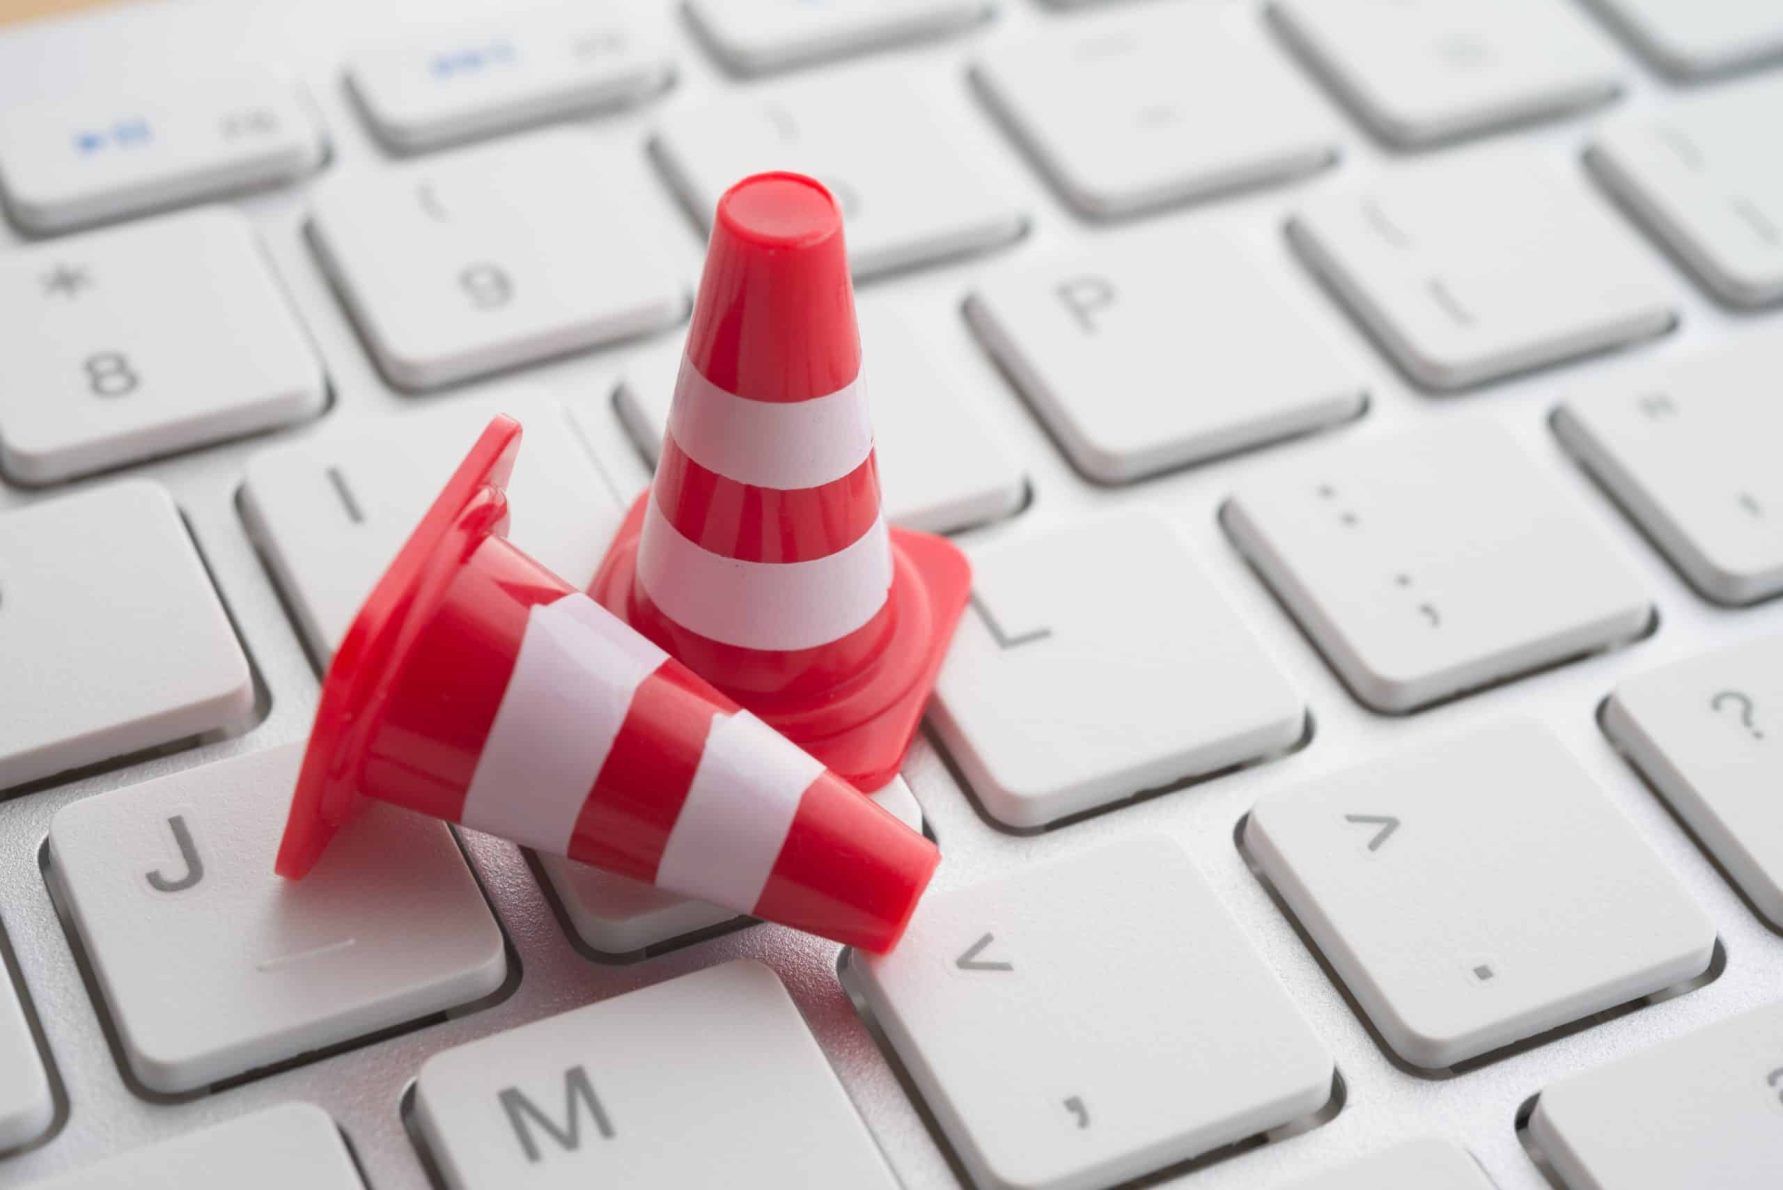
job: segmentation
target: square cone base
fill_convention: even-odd
[[[946,539],[894,527],[890,533],[894,567],[889,596],[895,621],[885,646],[862,671],[837,688],[795,699],[782,695],[767,698],[728,686],[722,674],[701,673],[704,678],[861,790],[878,790],[896,775],[913,740],[955,630],[967,604],[971,587],[971,566],[961,551]],[[588,590],[593,598],[673,654],[673,642],[658,638],[632,609],[637,550],[649,492],[644,493],[629,511]]]

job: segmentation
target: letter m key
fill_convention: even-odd
[[[504,1088],[499,1093],[499,1102],[529,1163],[538,1163],[544,1158],[534,1131],[535,1126],[562,1150],[573,1152],[579,1150],[583,1133],[582,1119],[585,1113],[602,1139],[611,1139],[616,1135],[611,1121],[595,1092],[585,1068],[579,1065],[566,1071],[564,1077],[564,1118],[561,1124],[541,1109],[517,1087]]]

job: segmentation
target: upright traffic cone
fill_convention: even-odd
[[[593,596],[709,681],[861,788],[877,788],[896,774],[910,743],[970,589],[970,568],[959,550],[938,537],[887,528],[882,515],[871,424],[860,379],[861,354],[839,205],[822,185],[798,174],[770,173],[746,178],[721,197],[655,479],[649,492],[631,509],[590,588]]]
[[[361,610],[329,668],[276,864],[278,873],[295,879],[310,871],[335,831],[370,797],[485,831],[665,888],[871,950],[887,950],[899,936],[939,859],[935,846],[507,541],[506,483],[519,445],[520,425],[499,417],[484,432]]]

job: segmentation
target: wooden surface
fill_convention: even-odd
[[[0,26],[95,6],[113,0],[0,0]]]

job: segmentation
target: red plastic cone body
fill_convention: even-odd
[[[822,185],[800,175],[776,173],[745,178],[721,198],[655,479],[626,520],[591,587],[591,594],[666,650],[860,787],[875,788],[895,775],[909,746],[970,589],[965,556],[943,539],[887,527],[883,517],[870,418],[860,377],[861,352],[839,207]]]
[[[277,861],[280,874],[301,878],[366,797],[381,800],[852,945],[883,951],[895,943],[939,860],[935,848],[834,773],[507,541],[506,481],[519,443],[519,424],[499,417],[484,433],[369,598],[330,666]]]

